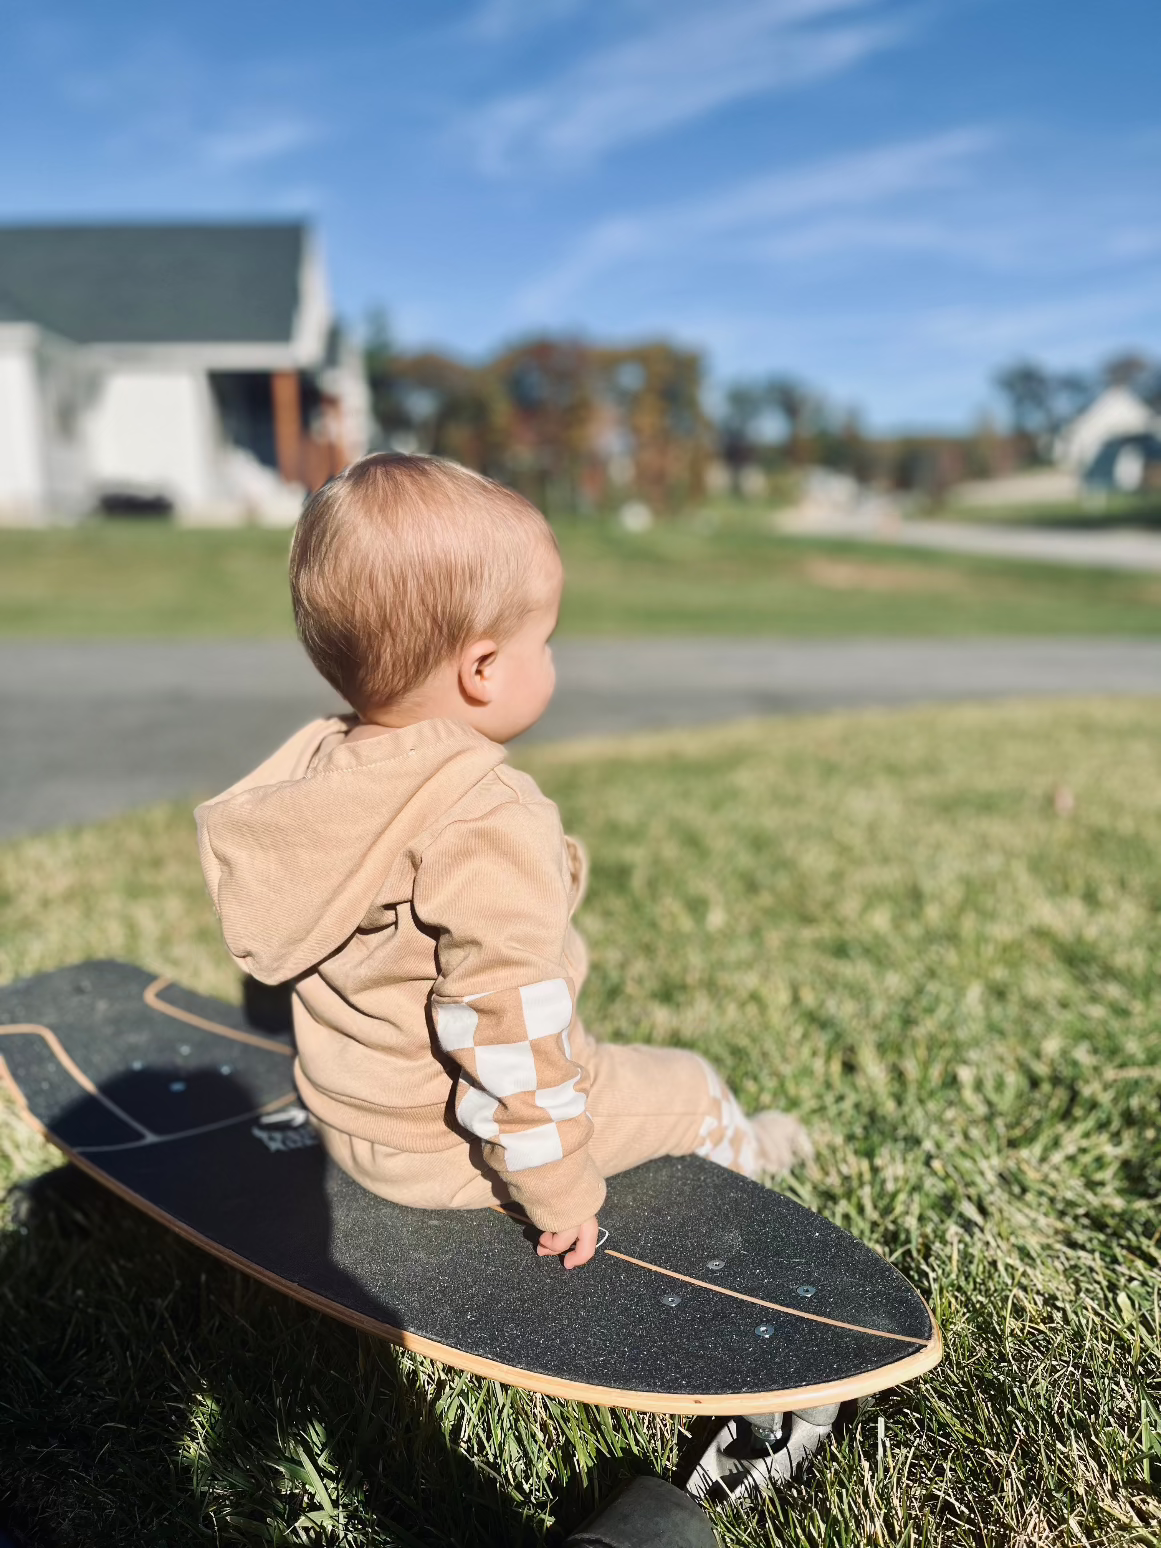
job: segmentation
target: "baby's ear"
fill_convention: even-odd
[[[462,652],[459,677],[461,688],[467,698],[478,703],[490,703],[495,694],[492,673],[498,651],[497,643],[489,638],[473,642]]]

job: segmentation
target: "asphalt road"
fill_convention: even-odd
[[[293,642],[19,642],[0,642],[0,837],[100,818],[147,802],[216,791],[238,778],[307,718],[334,710],[339,702]],[[561,641],[556,648],[559,681],[556,699],[529,739],[549,740],[718,721],[745,716],[1019,696],[1074,694],[1161,694],[1161,641],[1102,640],[823,641],[683,640]]]

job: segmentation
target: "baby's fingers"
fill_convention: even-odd
[[[598,1234],[598,1223],[595,1216],[576,1227],[556,1232],[544,1231],[540,1237],[536,1253],[541,1256],[568,1254],[563,1259],[565,1269],[572,1269],[589,1261],[594,1255]]]
[[[557,1256],[564,1252],[576,1242],[579,1230],[575,1229],[556,1232],[543,1232],[540,1237],[537,1249],[538,1256]]]
[[[566,1270],[580,1266],[590,1261],[595,1252],[598,1234],[598,1221],[594,1218],[583,1223],[577,1232],[575,1245],[563,1260]]]

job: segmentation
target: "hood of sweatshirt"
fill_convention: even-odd
[[[245,779],[197,809],[199,845],[205,878],[221,921],[227,947],[241,967],[264,983],[292,980],[331,954],[354,932],[375,903],[397,901],[383,896],[387,883],[450,809],[506,757],[503,748],[455,721],[431,720],[352,743],[344,740],[351,720],[331,718],[307,725]]]

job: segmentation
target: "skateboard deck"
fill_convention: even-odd
[[[499,1381],[563,1398],[663,1412],[717,1414],[781,1411],[839,1402],[892,1386],[931,1369],[942,1355],[940,1332],[923,1300],[900,1273],[854,1237],[794,1201],[696,1157],[663,1159],[610,1179],[598,1252],[588,1266],[566,1273],[557,1259],[536,1257],[532,1227],[500,1210],[433,1212],[396,1205],[368,1193],[327,1159],[294,1092],[291,1039],[254,1032],[240,1010],[117,962],[84,963],[0,988],[0,1075],[29,1119],[81,1169],[199,1246],[317,1309],[415,1351]]]

